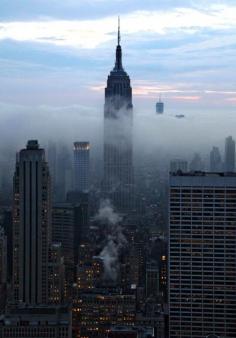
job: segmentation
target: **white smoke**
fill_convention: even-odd
[[[101,201],[100,206],[98,213],[95,217],[96,220],[113,226],[119,223],[122,219],[119,214],[116,213],[109,199],[106,199]]]
[[[122,229],[119,223],[120,223],[122,219],[120,215],[115,212],[110,200],[106,199],[101,202],[99,211],[95,219],[104,224],[104,223],[108,225],[109,234],[106,240],[106,243],[99,256],[102,260],[104,265],[104,278],[110,280],[114,281],[117,279],[119,270],[119,256],[122,249],[126,246],[127,242],[126,238],[122,232]]]

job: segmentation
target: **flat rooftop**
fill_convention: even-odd
[[[175,172],[170,172],[170,176],[178,177],[236,177],[236,172],[213,172],[197,171],[183,172],[180,170],[179,170]]]

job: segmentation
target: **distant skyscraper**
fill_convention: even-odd
[[[160,97],[158,102],[156,104],[156,113],[159,114],[163,114],[164,112],[164,104],[161,100],[161,97]]]
[[[222,162],[219,148],[214,146],[211,151],[210,156],[210,171],[213,172],[221,172],[223,168],[222,167]]]
[[[103,180],[105,196],[111,200],[116,208],[121,211],[129,211],[132,206],[132,200],[133,196],[132,192],[133,182],[133,156],[132,133],[133,116],[132,93],[132,89],[130,85],[130,79],[122,65],[122,50],[120,44],[120,26],[118,32],[118,44],[116,50],[116,59],[115,66],[108,77],[105,93],[104,122],[104,182]]]
[[[200,155],[201,154],[195,153],[193,158],[191,162],[190,163],[190,171],[200,171],[204,170],[204,164]]]
[[[170,199],[169,248],[169,320],[170,338],[194,338],[213,337],[236,338],[236,294],[235,290],[236,282],[236,211],[236,175],[199,173],[191,174],[170,176]]]
[[[39,148],[39,143],[35,140],[28,141],[27,148],[20,151],[16,164],[14,179],[14,195],[13,218],[13,280],[14,298],[17,303],[23,303],[33,305],[47,303],[48,295],[48,254],[51,232],[51,200],[50,179],[48,166],[45,160],[45,153],[43,149]]]
[[[90,150],[90,146],[89,142],[75,142],[74,145],[74,190],[77,191],[84,192],[88,192],[89,190],[89,166]]]
[[[175,159],[177,160],[172,160],[170,164],[170,172],[175,173],[173,172],[181,171],[186,173],[188,170],[188,162],[184,160],[180,159]]]
[[[233,136],[230,136],[226,138],[225,143],[225,172],[234,172],[235,170],[235,142],[232,137]]]
[[[56,187],[57,169],[57,152],[56,145],[54,142],[50,141],[48,144],[47,155],[48,163],[50,171],[51,178],[52,184],[53,199],[57,198],[56,197]]]
[[[72,175],[73,177],[72,170],[72,165],[70,153],[67,147],[68,146],[62,145],[59,149],[58,147],[57,156],[57,164],[56,177],[57,175],[56,182],[56,191],[55,195],[57,204],[58,203],[63,202],[65,202],[67,192],[72,189]]]

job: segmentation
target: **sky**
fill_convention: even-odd
[[[186,145],[186,134],[201,145],[214,143],[230,134],[236,137],[236,119],[235,115],[236,95],[236,4],[235,0],[112,0],[1,0],[0,19],[0,132],[7,140],[14,139],[16,143],[30,137],[46,137],[50,138],[50,134],[68,138],[86,139],[102,134],[101,128],[103,116],[104,90],[108,74],[113,67],[117,40],[117,16],[121,16],[121,38],[124,68],[130,76],[133,89],[134,112],[137,119],[137,133],[154,136],[159,133],[160,137],[159,142],[165,143],[166,134],[174,132],[180,146]],[[155,104],[160,94],[165,104],[165,116],[158,118],[155,114]],[[185,114],[186,120],[178,121],[174,118],[175,114]],[[144,132],[142,125],[147,121]],[[194,144],[193,151],[199,147]]]

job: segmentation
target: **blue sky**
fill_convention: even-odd
[[[236,2],[227,0],[210,1],[206,0],[68,0],[1,0],[0,23],[0,119],[6,123],[15,119],[16,113],[29,111],[30,124],[32,131],[39,122],[35,116],[30,115],[34,111],[43,118],[47,117],[51,122],[55,116],[55,110],[65,118],[77,110],[83,118],[90,115],[102,117],[104,91],[107,75],[113,66],[116,43],[117,15],[121,15],[122,41],[124,65],[132,80],[135,109],[139,115],[154,114],[154,106],[160,92],[166,104],[166,114],[185,113],[193,119],[200,113],[206,112],[204,116],[206,124],[216,118],[220,124],[228,115],[230,123],[222,125],[222,133],[232,133],[236,100],[236,64],[235,60],[236,44]]]

